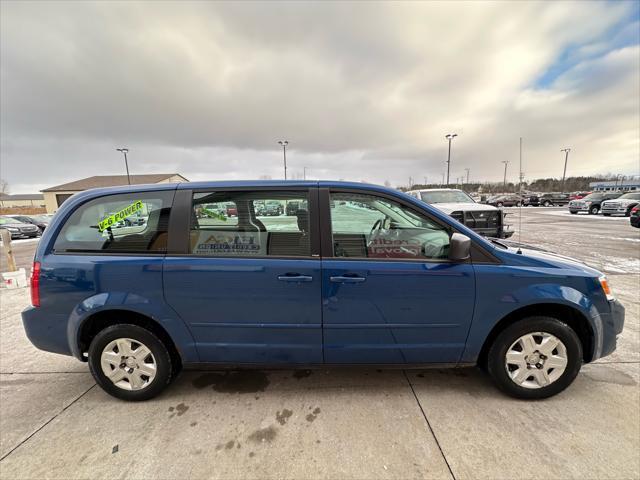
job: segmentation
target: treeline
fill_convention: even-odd
[[[442,188],[444,187],[461,189],[468,192],[499,193],[516,192],[520,189],[519,183],[507,182],[506,187],[503,182],[473,182],[464,184],[456,183],[452,183],[446,187],[441,184],[414,184],[410,189]],[[590,182],[605,181],[615,181],[616,175],[601,175],[596,176],[566,177],[564,187],[564,192],[583,191],[590,191]],[[522,191],[543,192],[559,192],[563,190],[562,185],[562,179],[554,178],[546,178],[542,179],[537,179],[529,182],[524,181],[522,185]],[[399,190],[406,191],[407,187],[398,187]]]

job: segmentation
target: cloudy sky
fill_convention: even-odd
[[[614,172],[640,175],[640,2],[492,2],[354,3],[84,2],[1,2],[0,176],[10,183],[12,193],[26,193],[91,175],[124,173],[124,162],[115,147],[129,147],[131,173],[178,172],[193,180],[283,177],[279,139],[289,139],[288,162],[290,178],[300,176],[306,166],[308,178],[343,179],[405,185],[409,179],[441,181],[447,154],[446,132],[454,132],[451,178],[460,177],[469,167],[471,180],[502,180],[503,159],[510,161],[509,178],[517,179],[518,137],[524,137],[524,171],[527,179],[562,175],[563,147],[571,147],[568,175]]]

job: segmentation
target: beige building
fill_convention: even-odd
[[[4,194],[0,194],[0,207],[10,208],[13,207],[42,207],[45,205],[44,200],[44,196],[41,194],[18,194],[12,195]]]
[[[60,185],[41,190],[44,195],[44,203],[47,213],[54,213],[62,203],[74,194],[88,189],[105,187],[120,186],[128,185],[127,175],[110,175],[108,176],[95,176]],[[188,182],[186,178],[176,173],[164,174],[130,175],[130,180],[131,184],[148,184],[175,183]]]

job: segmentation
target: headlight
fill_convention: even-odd
[[[17,228],[11,227],[4,227],[10,232],[18,232],[21,231]]]
[[[615,298],[610,287],[607,279],[605,275],[603,275],[599,277],[599,281],[604,293],[605,293],[607,300],[614,300]]]

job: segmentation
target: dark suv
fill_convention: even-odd
[[[600,210],[603,201],[617,198],[621,196],[621,192],[595,192],[579,200],[572,200],[569,204],[569,210],[571,214],[576,214],[580,212],[588,213],[594,215],[598,214]]]

